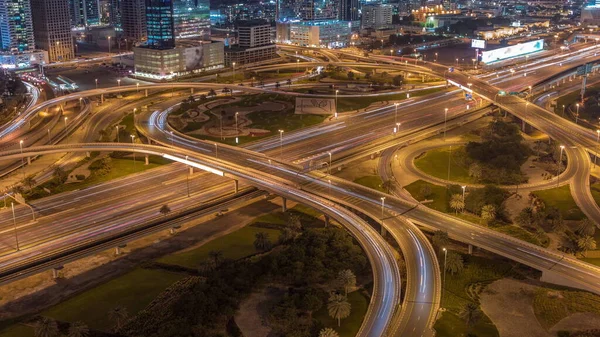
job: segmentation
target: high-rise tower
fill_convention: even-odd
[[[9,51],[26,51],[34,49],[34,41],[32,17],[31,9],[29,0],[0,0],[0,50]]]

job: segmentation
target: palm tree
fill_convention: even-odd
[[[336,331],[331,328],[325,328],[319,331],[319,337],[339,337],[339,335]]]
[[[585,256],[585,253],[589,250],[595,250],[596,248],[596,242],[594,238],[590,236],[584,236],[586,237],[582,237],[577,240],[577,244],[578,248],[582,251],[582,255]]]
[[[289,87],[291,87],[292,82],[291,79],[288,79],[287,78],[286,83],[288,86]]]
[[[579,222],[577,229],[577,233],[582,236],[593,236],[595,233],[596,229],[596,225],[588,219],[586,218]]]
[[[275,86],[278,90],[279,89],[281,85],[279,84],[281,83],[277,82],[276,81]]]
[[[481,210],[481,218],[486,221],[486,223],[495,218],[496,216],[496,209],[494,205],[488,204],[489,205],[484,205]]]
[[[345,318],[349,316],[351,311],[351,304],[347,300],[347,299],[344,295],[340,294],[333,293],[330,297],[327,307],[330,318],[331,317],[338,320],[338,326],[342,325],[341,324],[341,319]]]
[[[271,248],[271,243],[269,239],[269,234],[264,232],[257,232],[255,235],[254,247],[258,250],[263,251],[265,251]]]
[[[87,337],[90,335],[89,328],[82,322],[75,322],[70,325],[68,332],[68,337]]]
[[[475,324],[479,319],[481,316],[481,311],[476,303],[470,302],[469,301],[461,310],[459,316],[464,319],[467,326],[471,326]]]
[[[59,335],[59,331],[58,326],[56,321],[50,318],[42,317],[34,326],[34,333],[35,337],[55,337]]]
[[[389,179],[388,179],[384,181],[383,181],[381,186],[383,190],[384,190],[388,193],[390,193],[390,191],[393,186],[393,181]]]
[[[449,237],[447,232],[440,230],[436,230],[438,231],[435,231],[432,237],[432,242],[435,247],[440,251],[449,244]]]
[[[60,183],[64,183],[67,180],[68,176],[67,172],[63,169],[60,167],[56,167],[53,172],[53,177],[57,179]]]
[[[171,211],[170,207],[166,204],[164,205],[160,208],[159,212],[166,217]]]
[[[465,204],[463,200],[462,195],[458,194],[453,194],[450,201],[450,207],[455,210],[456,215],[458,211],[464,209]]]
[[[448,271],[452,274],[458,273],[462,271],[464,268],[464,262],[462,257],[460,254],[453,252],[448,252],[446,258],[446,271]]]
[[[115,322],[114,330],[117,331],[122,327],[128,316],[128,312],[126,308],[122,306],[119,305],[109,311],[109,318],[113,321]]]
[[[345,269],[347,270],[343,270],[338,273],[338,278],[337,278],[339,282],[344,288],[346,296],[348,292],[348,288],[353,287],[356,285],[356,277],[353,272],[349,269]]]
[[[215,90],[214,89],[210,89],[207,96],[209,97],[213,97],[217,95]]]
[[[213,259],[215,267],[216,266],[218,266],[221,259],[222,259],[223,255],[222,251],[218,250],[212,250],[208,252],[209,257]]]
[[[280,236],[279,237],[279,242],[282,243],[286,243],[294,239],[295,238],[295,234],[290,228],[286,227],[284,227],[281,232]]]
[[[482,170],[481,165],[477,163],[474,163],[469,166],[469,173],[468,171],[469,176],[477,179],[481,178],[482,174]]]
[[[289,227],[292,231],[296,232],[300,232],[302,229],[302,224],[300,219],[298,215],[294,214],[293,214],[288,217],[287,227]]]
[[[36,185],[36,180],[35,180],[33,175],[32,175],[25,177],[23,181],[23,185],[27,186],[31,192],[32,188]]]

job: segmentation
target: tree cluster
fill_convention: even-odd
[[[469,168],[469,174],[474,177],[483,182],[488,182],[498,184],[519,184],[525,180],[520,168],[525,162],[531,153],[531,149],[525,144],[517,126],[500,120],[496,120],[491,123],[489,129],[484,132],[482,136],[482,142],[469,142],[466,147],[466,151],[467,155],[473,162]]]

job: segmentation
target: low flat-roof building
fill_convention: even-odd
[[[135,75],[137,76],[160,80],[197,73],[222,68],[224,63],[224,44],[221,42],[215,42],[191,40],[178,40],[175,48],[165,49],[156,49],[144,47],[133,47]]]

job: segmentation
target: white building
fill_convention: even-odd
[[[305,21],[278,23],[277,32],[278,42],[285,43],[301,46],[312,47],[317,47],[338,48],[347,46],[351,36],[351,23],[347,21],[331,20],[321,20],[317,21]]]
[[[31,51],[19,52],[10,52],[0,53],[0,66],[4,69],[19,69],[30,68],[49,63],[48,52],[41,50],[29,50]]]
[[[221,42],[214,42],[179,40],[175,48],[162,50],[158,49],[139,47],[133,48],[134,56],[134,67],[136,76],[144,77],[157,80],[170,79],[174,77],[187,75],[222,68],[224,63],[224,44]]]
[[[389,27],[392,23],[393,10],[393,6],[389,5],[384,5],[379,4],[375,5],[366,5],[362,7],[361,27],[364,29],[369,28],[376,29],[380,29]]]

